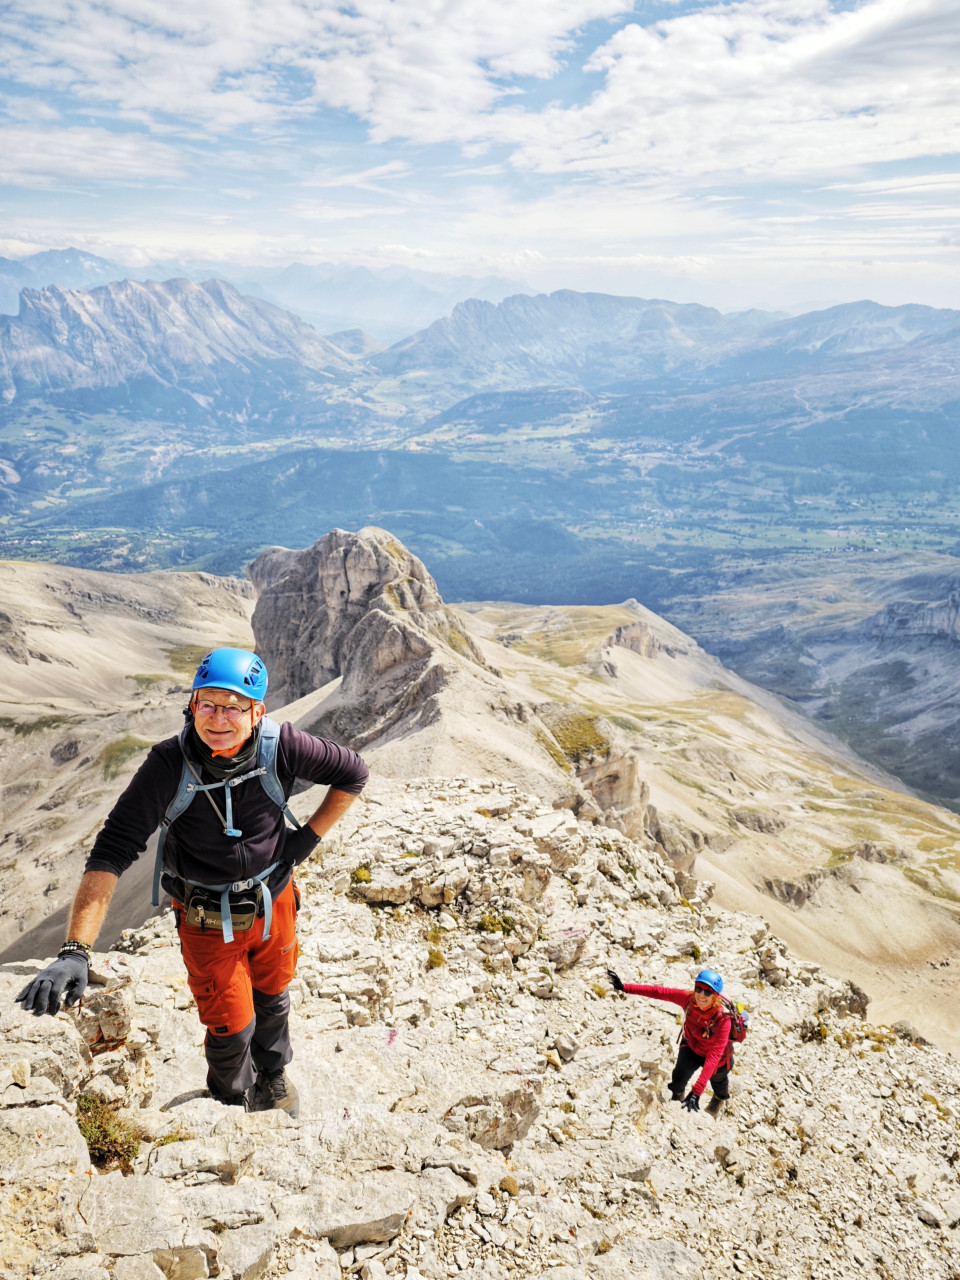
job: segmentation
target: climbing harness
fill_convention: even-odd
[[[166,810],[160,826],[154,872],[152,906],[159,906],[159,894],[166,837],[171,825],[189,806],[198,793],[204,793],[217,814],[225,836],[232,839],[240,838],[243,832],[233,824],[232,789],[250,779],[258,777],[266,794],[282,811],[285,818],[298,830],[301,825],[289,808],[276,772],[280,725],[268,717],[261,719],[257,750],[257,767],[237,777],[210,784],[203,784],[199,773],[187,756],[185,741],[191,726],[185,726],[179,736],[183,765],[178,790]],[[264,919],[263,941],[269,938],[272,919],[272,899],[267,880],[279,864],[279,859],[263,871],[248,879],[220,884],[204,884],[193,881],[184,881],[187,890],[198,889],[219,895],[219,922],[215,913],[205,909],[200,898],[196,923],[222,928],[224,943],[234,941],[234,925],[230,896],[255,890],[262,896]],[[250,915],[249,904],[244,901],[238,914],[237,926],[240,931],[250,928],[256,915]],[[225,794],[225,815],[210,793],[223,787]]]

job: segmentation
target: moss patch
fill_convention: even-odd
[[[83,1094],[78,1097],[76,1111],[77,1125],[86,1142],[92,1163],[100,1169],[119,1168],[125,1172],[131,1172],[132,1162],[138,1154],[142,1135],[136,1128],[122,1118],[102,1100],[91,1094]]]
[[[161,674],[147,674],[139,673],[125,677],[135,683],[139,691],[147,691],[157,684],[164,683],[169,680],[169,676]]]
[[[481,918],[481,928],[482,932],[509,934],[513,932],[515,925],[513,918],[508,915],[499,915],[489,909]]]
[[[211,646],[185,645],[178,645],[163,649],[172,670],[179,674],[186,674],[193,676],[202,659],[211,651]]]
[[[129,734],[124,736],[107,745],[100,754],[100,762],[104,778],[110,780],[117,777],[129,760],[150,748],[154,744]]]
[[[610,742],[599,727],[599,718],[574,707],[557,708],[546,720],[548,727],[564,756],[569,760],[578,762],[588,755],[606,756],[610,750]]]

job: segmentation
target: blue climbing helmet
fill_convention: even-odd
[[[194,690],[206,687],[222,688],[249,698],[256,702],[263,702],[267,693],[268,675],[265,662],[253,652],[236,648],[225,647],[213,650],[203,658],[197,669],[192,686]]]
[[[703,969],[696,975],[695,984],[705,986],[719,995],[722,991],[723,987],[723,982],[719,973],[712,969]]]

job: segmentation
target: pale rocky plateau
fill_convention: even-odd
[[[555,809],[508,783],[457,778],[375,781],[322,852],[302,868],[301,963],[293,988],[295,1060],[289,1072],[301,1092],[301,1117],[229,1109],[205,1096],[201,1037],[169,915],[153,919],[95,958],[96,983],[77,1012],[39,1019],[23,1015],[11,998],[39,961],[0,966],[0,1276],[68,1280],[279,1280],[475,1277],[562,1280],[717,1280],[721,1277],[955,1277],[960,1274],[960,1098],[953,1060],[909,1028],[871,1025],[860,989],[795,959],[759,916],[713,908],[707,883],[685,898],[673,870],[654,845]],[[679,1025],[671,1008],[612,993],[604,970],[684,987],[702,962],[718,966],[751,1014],[751,1031],[738,1053],[733,1098],[716,1121],[664,1100]],[[126,1169],[93,1168],[75,1118],[77,1096],[101,1098],[143,1136]]]
[[[240,583],[185,574],[126,578],[39,566],[8,566],[4,782],[22,806],[6,823],[11,898],[31,899],[0,975],[0,1275],[89,1280],[227,1280],[475,1276],[590,1280],[752,1277],[960,1277],[960,1090],[955,1080],[957,923],[946,856],[960,836],[957,816],[917,799],[770,695],[748,684],[635,601],[602,609],[539,609],[503,604],[447,607],[425,568],[384,530],[333,531],[304,553],[275,548],[250,566],[257,597]],[[373,766],[365,795],[301,871],[300,966],[292,991],[299,1119],[222,1107],[205,1095],[201,1034],[169,914],[146,920],[147,886],[128,930],[96,955],[95,980],[79,1011],[39,1020],[22,1015],[12,996],[44,962],[29,942],[77,882],[88,842],[148,743],[174,731],[197,648],[253,642],[271,666],[276,716],[355,744]],[[734,1097],[715,1120],[665,1101],[679,1027],[673,1008],[613,993],[606,975],[686,987],[702,964],[718,967],[753,1019],[734,1071]],[[140,1140],[114,1168],[94,1164],[77,1124],[78,1100],[103,1102]],[[54,864],[61,883],[44,899],[41,885]],[[317,804],[309,791],[293,801],[302,816]],[[149,853],[127,875],[149,872]]]

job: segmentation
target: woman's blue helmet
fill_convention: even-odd
[[[712,969],[703,969],[696,976],[695,983],[709,988],[719,995],[722,991],[723,987],[723,982],[719,973]]]
[[[258,702],[264,701],[267,692],[268,676],[265,662],[253,652],[236,648],[218,648],[204,657],[197,668],[192,687],[196,690],[205,687],[223,688]]]

